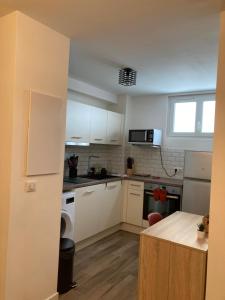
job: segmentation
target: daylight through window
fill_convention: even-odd
[[[170,106],[168,120],[168,132],[170,136],[212,136],[214,131],[215,111],[215,94],[204,94],[202,95],[198,95],[178,96],[169,98],[169,102]]]

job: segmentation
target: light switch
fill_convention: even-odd
[[[36,181],[32,180],[28,180],[30,181],[26,181],[25,186],[25,191],[28,192],[35,192],[36,190]]]

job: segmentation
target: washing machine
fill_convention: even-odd
[[[62,196],[62,201],[61,216],[61,220],[60,237],[63,238],[68,238],[74,241],[74,234],[75,214],[75,192],[64,192]]]

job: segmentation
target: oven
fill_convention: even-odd
[[[153,183],[145,183],[144,190],[143,213],[143,220],[146,221],[148,220],[148,214],[154,212],[158,212],[164,217],[165,217],[181,209],[181,202],[182,188],[169,185],[161,185]]]

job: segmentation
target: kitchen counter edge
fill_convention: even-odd
[[[77,183],[72,183],[64,182],[63,185],[63,192],[68,192],[75,189],[83,187],[101,184],[123,180],[127,180],[140,181],[146,183],[153,183],[160,184],[171,185],[177,187],[182,187],[183,185],[183,180],[179,179],[161,178],[154,178],[148,177],[150,178],[145,177],[133,176],[119,176],[117,177],[108,179],[96,180],[95,180],[88,182],[76,184]]]

